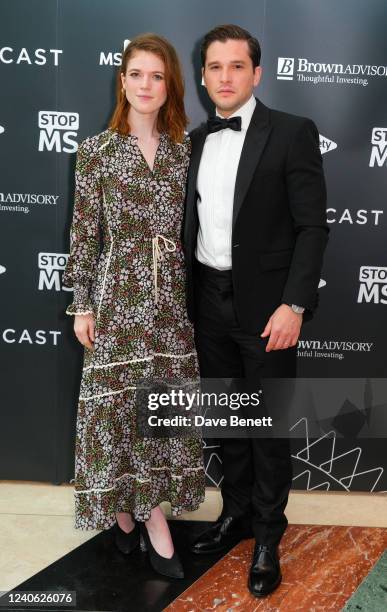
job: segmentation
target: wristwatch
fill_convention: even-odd
[[[288,304],[291,308],[296,314],[303,314],[305,310],[305,308],[294,304]]]

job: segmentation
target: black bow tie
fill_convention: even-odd
[[[207,122],[208,132],[211,133],[217,132],[223,129],[229,128],[235,131],[241,131],[241,125],[242,121],[240,116],[232,117],[228,119],[217,116],[210,118]]]

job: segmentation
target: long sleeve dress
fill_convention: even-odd
[[[74,302],[65,310],[68,315],[93,313],[95,320],[95,351],[85,350],[76,426],[75,471],[75,527],[82,529],[107,529],[115,523],[115,511],[131,512],[136,519],[143,521],[149,518],[151,509],[162,501],[170,501],[173,515],[196,509],[204,499],[204,468],[200,436],[161,438],[147,438],[136,434],[136,383],[148,379],[194,380],[199,375],[192,328],[186,314],[184,257],[180,237],[190,145],[188,136],[181,144],[174,143],[165,132],[161,134],[152,172],[141,153],[134,135],[125,136],[109,129],[82,142],[77,153],[75,199],[70,238],[70,253],[63,279],[65,285],[74,289]]]

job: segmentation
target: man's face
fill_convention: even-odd
[[[254,88],[260,81],[262,69],[258,66],[254,69],[249,53],[248,41],[228,39],[224,42],[216,41],[210,44],[207,50],[205,65],[202,71],[204,82],[211,100],[215,103],[218,110],[224,117],[228,117],[239,109],[251,96]]]

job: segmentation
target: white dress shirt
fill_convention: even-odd
[[[241,131],[235,131],[228,128],[209,134],[206,138],[201,158],[197,179],[199,228],[196,252],[197,259],[202,263],[216,269],[223,270],[231,269],[231,246],[233,206],[236,176],[243,145],[248,127],[256,105],[256,101],[253,95],[246,103],[232,115],[241,117]],[[221,116],[217,111],[216,115]]]

